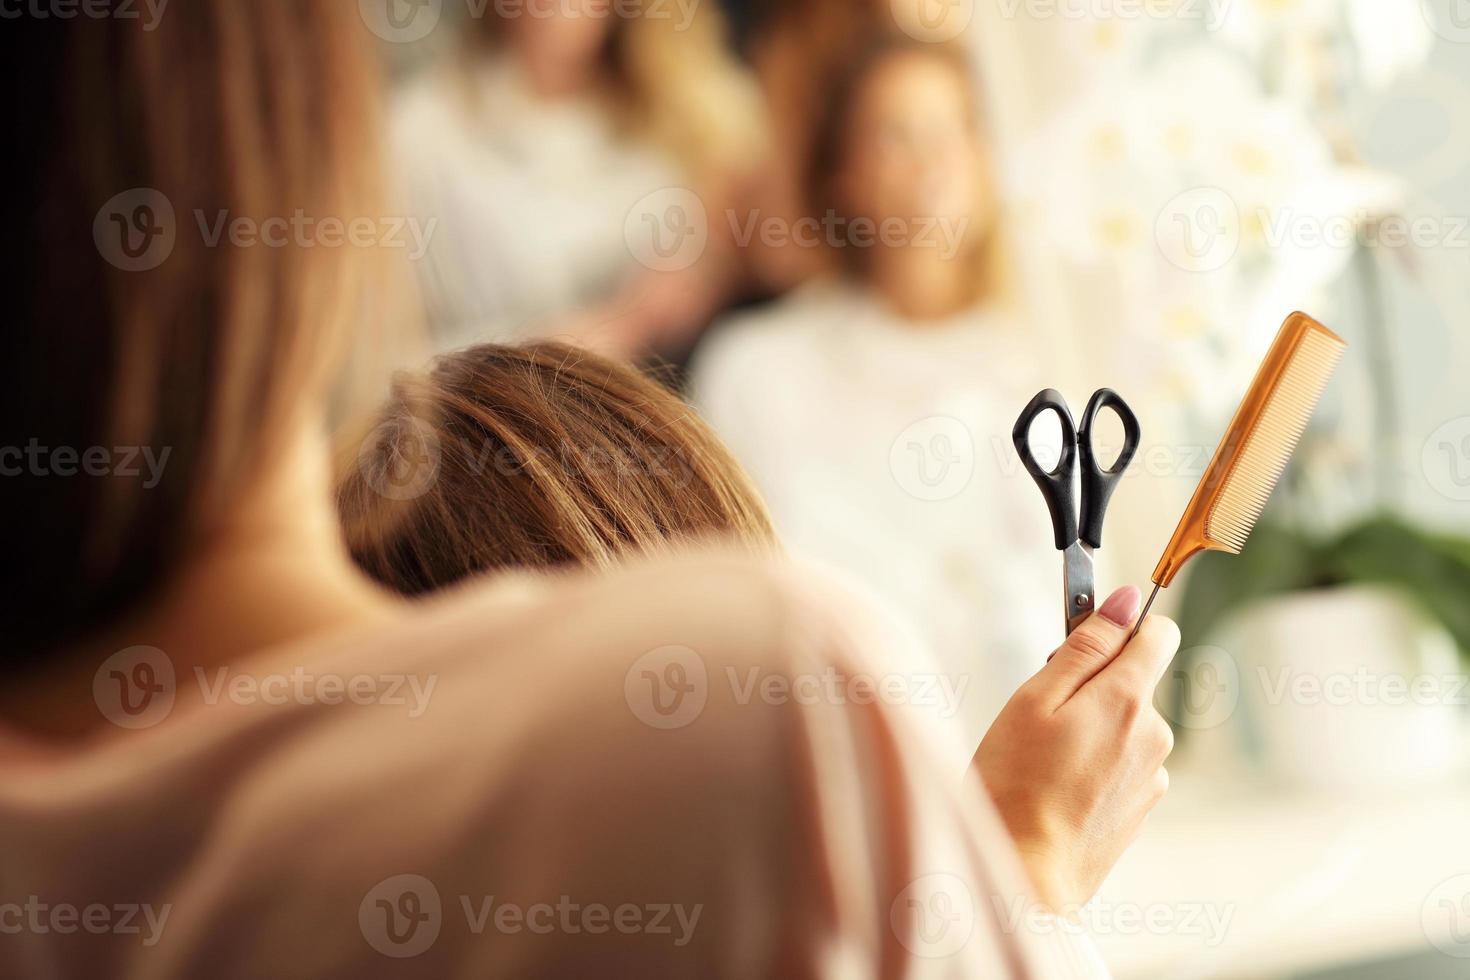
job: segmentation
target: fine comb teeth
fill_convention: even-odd
[[[1202,550],[1219,550],[1237,555],[1243,548],[1292,455],[1346,346],[1341,338],[1305,314],[1295,313],[1284,323],[1213,458],[1152,579],[1165,588],[1188,559]]]
[[[1279,376],[1265,379],[1269,387],[1263,406],[1253,419],[1245,418],[1240,443],[1233,466],[1226,473],[1205,518],[1206,535],[1230,553],[1240,553],[1296,447],[1346,346],[1325,328],[1301,330]]]

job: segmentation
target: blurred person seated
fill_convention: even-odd
[[[615,353],[678,352],[742,282],[736,254],[716,217],[742,186],[751,161],[761,156],[764,128],[754,87],[725,47],[722,17],[713,5],[639,5],[609,0],[528,0],[524,4],[492,5],[466,24],[457,53],[409,84],[393,110],[392,142],[408,202],[420,218],[439,220],[419,270],[432,334],[441,350],[473,342],[566,335]],[[666,262],[660,248],[676,249],[702,220],[712,236],[704,250]],[[645,246],[639,237],[662,236]]]
[[[804,175],[810,165],[815,132],[821,120],[827,91],[812,81],[832,78],[861,53],[872,37],[898,29],[891,0],[764,0],[753,5],[747,48],[767,106],[773,150],[769,163],[761,172],[760,196],[763,214],[792,223],[804,214]],[[789,245],[781,248],[758,248],[751,256],[765,281],[779,287],[793,287],[822,272],[822,258],[811,250]]]
[[[766,508],[731,455],[693,410],[667,389],[635,369],[567,344],[543,342],[521,345],[481,345],[441,356],[427,374],[403,376],[337,490],[347,543],[357,565],[377,581],[404,595],[423,595],[481,573],[517,569],[609,569],[627,557],[657,555],[680,543],[716,537],[759,554],[776,550]]]
[[[895,605],[932,646],[944,671],[974,680],[964,725],[977,738],[1013,690],[1040,665],[1034,653],[1059,636],[1058,569],[1046,513],[1011,448],[1010,428],[1037,388],[1037,351],[1008,305],[1001,224],[968,65],[960,50],[882,35],[874,39],[830,88],[827,117],[816,133],[805,221],[792,230],[812,254],[834,261],[835,269],[778,304],[720,327],[694,359],[693,399],[753,477],[771,508],[777,529],[787,546],[845,569]]]

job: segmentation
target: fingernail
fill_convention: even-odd
[[[1125,628],[1131,626],[1140,609],[1143,594],[1139,588],[1130,585],[1118,589],[1110,595],[1099,610],[1100,614],[1112,623]]]

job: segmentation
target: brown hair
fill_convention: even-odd
[[[336,345],[359,310],[361,264],[341,249],[231,247],[202,233],[222,215],[256,219],[306,214],[351,218],[376,196],[376,80],[373,57],[353,4],[330,0],[191,0],[173,5],[151,27],[109,4],[69,18],[38,16],[6,21],[0,67],[7,94],[7,154],[18,171],[4,200],[4,270],[12,376],[0,414],[0,480],[9,572],[0,599],[11,658],[38,653],[108,620],[148,595],[172,572],[181,555],[275,448],[279,424],[330,383]],[[156,482],[135,463],[145,448],[166,461]],[[16,453],[31,447],[45,451],[44,466]]]
[[[823,108],[814,128],[813,142],[804,178],[807,215],[821,219],[831,214],[844,221],[853,219],[835,192],[835,184],[848,154],[849,131],[864,85],[881,68],[896,57],[915,56],[937,59],[950,67],[963,82],[970,99],[972,125],[978,130],[980,123],[980,100],[972,93],[975,77],[967,52],[957,44],[923,42],[892,31],[875,32],[856,47],[850,59],[827,78],[820,102]],[[1002,276],[996,264],[996,236],[993,229],[984,229],[985,234],[968,241],[966,252],[977,266],[976,287],[981,295],[997,287]],[[837,254],[849,273],[860,275],[865,249],[845,248]]]
[[[407,595],[427,592],[480,572],[513,567],[579,566],[604,569],[630,553],[652,552],[680,540],[721,535],[758,549],[773,545],[773,535],[764,507],[742,471],[709,428],[676,396],[634,369],[569,345],[543,342],[520,346],[482,345],[442,356],[426,377],[403,377],[339,487],[339,505],[350,550],[358,564],[374,578]]]

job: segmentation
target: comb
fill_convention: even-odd
[[[1274,341],[1201,480],[1152,577],[1154,589],[1133,631],[1135,636],[1160,590],[1169,586],[1186,562],[1201,552],[1211,550],[1239,555],[1294,451],[1347,344],[1340,337],[1310,317],[1298,312],[1289,316]]]

